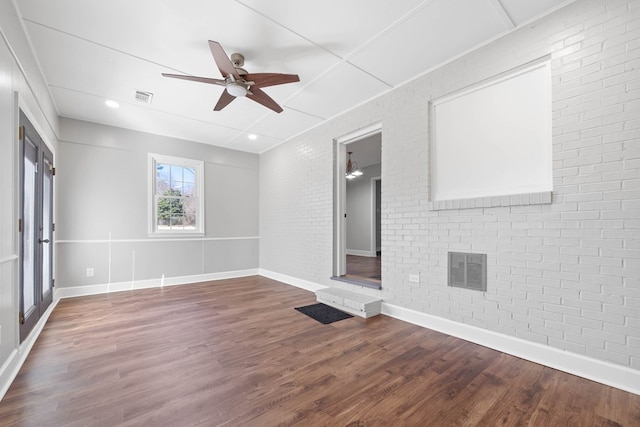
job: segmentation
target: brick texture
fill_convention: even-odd
[[[382,122],[382,291],[364,290],[388,303],[640,370],[640,117],[640,0],[579,0],[547,17],[526,26],[377,99],[348,112],[261,155],[260,267],[317,283],[349,288],[330,280],[333,266],[333,194],[334,138],[376,122]],[[429,208],[429,101],[545,56],[552,62],[553,158],[554,187],[551,204],[480,207],[434,211]],[[447,251],[479,252],[488,254],[488,284],[486,293],[446,287]],[[420,284],[408,282],[409,274],[420,274]]]

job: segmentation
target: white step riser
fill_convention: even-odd
[[[316,291],[317,301],[354,315],[366,318],[380,314],[382,300],[377,298],[336,288],[328,288]]]

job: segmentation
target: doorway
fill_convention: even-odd
[[[335,140],[336,159],[334,185],[334,272],[333,279],[368,287],[380,289],[382,285],[381,263],[380,214],[379,204],[381,193],[381,124],[375,124]],[[351,172],[358,171],[357,173],[349,173],[349,164],[353,167]]]
[[[53,178],[55,171],[53,164],[53,155],[22,110],[19,115],[20,190],[20,217],[19,221],[20,243],[20,342],[24,340],[52,302],[53,288]]]

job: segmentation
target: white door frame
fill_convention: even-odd
[[[382,122],[377,122],[334,139],[334,157],[335,159],[334,172],[334,250],[333,275],[338,277],[346,274],[346,180],[345,176],[346,172],[347,150],[346,145],[382,132]]]
[[[373,256],[377,256],[377,252],[378,248],[376,237],[377,217],[377,208],[376,182],[381,180],[381,176],[380,176],[370,178],[371,194],[371,211],[372,215],[371,220],[371,235],[370,239],[371,245],[371,251]]]

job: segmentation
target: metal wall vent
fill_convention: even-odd
[[[475,290],[486,291],[486,254],[476,254],[468,253],[448,252],[448,286],[457,287]]]
[[[138,101],[143,103],[150,104],[152,100],[153,94],[149,92],[140,91],[136,91],[135,96],[136,101]]]

